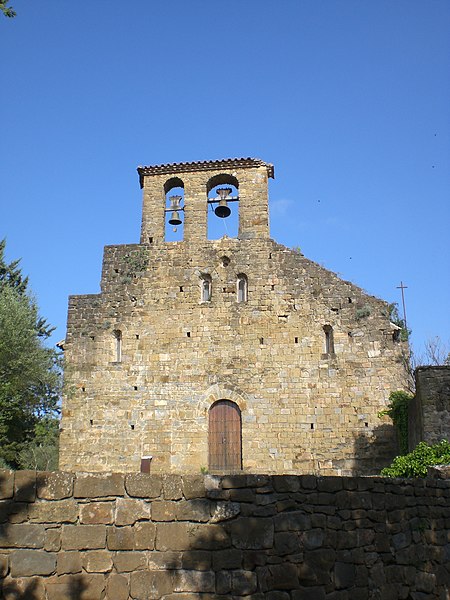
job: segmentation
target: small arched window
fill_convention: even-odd
[[[122,332],[119,330],[114,330],[113,335],[114,335],[115,343],[115,362],[121,362],[122,360]]]
[[[247,301],[248,295],[248,280],[246,274],[239,274],[237,277],[237,300],[239,303]]]
[[[183,222],[184,216],[184,183],[180,178],[174,177],[166,181],[164,185],[165,203],[165,241],[182,241],[184,236],[184,227]]]
[[[210,276],[206,274],[205,274],[201,276],[201,301],[204,302],[208,302],[211,300],[212,292],[212,281]]]
[[[325,325],[323,328],[325,336],[325,353],[328,355],[333,355],[335,352],[334,346],[334,342],[333,329],[331,325]]]

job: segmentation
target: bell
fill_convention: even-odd
[[[181,224],[182,222],[179,216],[179,215],[178,211],[173,211],[171,217],[168,222],[169,222],[170,225],[174,225],[176,226]]]
[[[219,203],[214,212],[217,217],[224,218],[228,217],[231,213],[231,211],[227,204],[226,198],[231,192],[231,188],[222,188],[217,190],[217,192],[220,197]]]

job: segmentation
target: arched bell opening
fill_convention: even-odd
[[[239,196],[238,194],[239,182],[234,176],[226,174],[220,174],[211,178],[207,183],[208,229],[208,239],[218,239],[224,236],[233,237],[237,237],[239,225]]]
[[[179,178],[175,177],[170,179],[164,184],[165,202],[165,241],[169,242],[176,241],[182,241],[184,237],[184,182]]]
[[[229,400],[219,400],[212,405],[209,410],[208,443],[208,465],[210,471],[238,471],[242,469],[242,429],[241,412],[237,404]]]

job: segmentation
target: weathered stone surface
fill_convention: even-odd
[[[213,524],[201,524],[192,526],[190,540],[191,549],[217,550],[219,549],[228,548],[231,544],[230,536],[222,526]]]
[[[0,469],[0,499],[5,499],[12,498],[14,494],[14,472],[6,469]]]
[[[237,502],[229,502],[217,501],[216,505],[210,520],[211,523],[216,523],[228,520],[233,518],[238,515],[241,511],[241,505]]]
[[[85,504],[81,504],[79,507],[80,517],[80,523],[85,524],[104,524],[108,525],[113,523],[114,519],[113,513],[114,509],[114,502],[90,502]]]
[[[77,574],[73,575],[64,575],[50,578],[44,582],[47,592],[48,600],[74,600],[75,597],[78,600],[98,600],[103,597],[106,583],[104,575],[100,574]]]
[[[176,505],[176,516],[178,521],[207,522],[210,518],[210,512],[211,504],[209,500],[205,499],[193,499],[193,500],[177,502]]]
[[[354,565],[340,562],[336,562],[334,569],[334,577],[336,589],[346,589],[350,588],[354,585],[356,576],[356,570]]]
[[[27,518],[29,503],[19,502],[9,499],[5,500],[0,500],[0,522],[19,523],[26,522]]]
[[[152,572],[144,571],[138,571],[130,574],[130,590],[132,598],[136,600],[158,600],[167,594],[171,593],[173,589],[173,572],[169,571],[156,571]]]
[[[8,571],[8,566],[9,564],[8,559],[8,555],[6,554],[0,554],[0,577],[4,577]]]
[[[152,517],[153,521],[161,521],[165,522],[170,521],[175,521],[177,516],[177,503],[172,502],[163,500],[161,501],[155,501],[151,503]]]
[[[105,547],[106,539],[106,527],[102,525],[64,525],[62,532],[62,548],[65,550],[100,549]]]
[[[215,591],[215,573],[208,571],[196,571],[180,570],[174,572],[173,592],[191,592],[206,593]]]
[[[111,553],[104,550],[95,550],[83,553],[82,558],[82,565],[86,572],[93,573],[102,573],[108,572],[112,570],[113,563]]]
[[[26,470],[21,471],[16,471],[14,479],[14,497],[17,502],[33,502],[36,497],[36,471]]]
[[[28,511],[28,517],[30,522],[41,523],[73,523],[77,521],[78,517],[78,504],[72,499],[63,499],[65,500],[45,501],[47,500],[37,501],[30,505]]]
[[[2,596],[3,600],[17,600],[21,599],[28,600],[34,600],[35,598],[40,600],[45,598],[45,593],[44,582],[42,578],[36,577],[12,578],[8,576],[2,581]]]
[[[56,554],[47,552],[40,550],[14,550],[10,556],[10,569],[12,577],[25,577],[41,575],[51,575],[56,569]]]
[[[45,530],[43,525],[23,523],[25,524],[0,525],[0,547],[7,548],[15,547],[20,548],[44,548]]]
[[[57,526],[58,527],[48,528],[45,531],[44,549],[49,552],[58,552],[61,547],[61,527]]]
[[[203,498],[205,494],[205,487],[204,476],[187,475],[182,477],[182,488],[183,494],[186,500],[197,498]]]
[[[77,551],[62,551],[57,556],[57,575],[80,573],[82,569],[82,560],[81,553]]]
[[[106,596],[107,600],[128,600],[129,596],[129,588],[128,579],[122,575],[116,574],[112,574],[108,577],[106,591]]]
[[[67,473],[60,471],[53,472],[39,472],[36,479],[37,497],[46,500],[59,500],[67,498],[71,496],[73,491],[73,483],[74,477],[72,473]]]
[[[148,568],[150,570],[165,570],[182,569],[182,559],[183,553],[180,552],[168,551],[163,552],[159,551],[147,552]]]
[[[213,570],[216,571],[221,570],[236,569],[240,569],[242,566],[243,557],[242,550],[233,548],[217,551],[212,554],[213,560],[212,558]]]
[[[244,596],[252,594],[256,592],[257,588],[257,580],[256,573],[250,571],[238,570],[232,572],[232,579],[231,581],[232,593],[239,596]]]
[[[74,498],[91,498],[113,496],[124,496],[124,475],[119,473],[78,473],[75,480],[74,487]]]
[[[125,498],[118,498],[116,504],[116,509],[115,522],[116,526],[133,525],[136,521],[141,520],[150,519],[155,502],[151,504],[142,500]],[[153,517],[153,520],[158,520],[157,518]]]
[[[135,540],[135,545],[136,549],[148,550],[152,550],[155,548],[156,526],[154,523],[144,522],[137,522],[133,528],[134,532]]]
[[[272,520],[261,518],[241,518],[230,523],[230,529],[233,543],[237,548],[248,549],[257,549],[270,548],[273,546],[274,532],[274,526]]]
[[[162,492],[162,476],[139,473],[134,474],[127,474],[125,481],[125,487],[127,492],[130,496],[142,498],[147,498],[151,499],[160,497]]]
[[[131,526],[126,526],[122,527],[109,527],[107,531],[107,546],[109,550],[131,550],[135,549],[135,540],[134,531]]]
[[[211,566],[212,555],[215,554],[208,551],[196,550],[190,550],[182,553],[182,558],[181,565],[183,569],[188,570],[195,570],[199,571],[210,570]]]
[[[123,551],[119,552],[114,552],[112,560],[114,564],[115,569],[120,573],[131,572],[144,569],[147,567],[147,557],[145,552],[134,551]]]
[[[156,549],[163,551],[172,550],[179,551],[187,550],[191,547],[192,535],[192,525],[185,523],[160,523],[157,525],[156,540]]]
[[[168,474],[163,475],[162,482],[163,480],[163,495],[165,500],[179,500],[183,497],[182,484],[182,479],[180,475]]]

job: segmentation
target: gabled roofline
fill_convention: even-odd
[[[259,159],[247,157],[248,158],[236,158],[211,161],[203,161],[172,163],[149,166],[139,166],[137,169],[139,175],[140,187],[143,188],[143,180],[145,176],[165,174],[176,174],[186,172],[198,171],[221,170],[240,168],[245,168],[266,167],[269,178],[274,178],[274,166]]]

